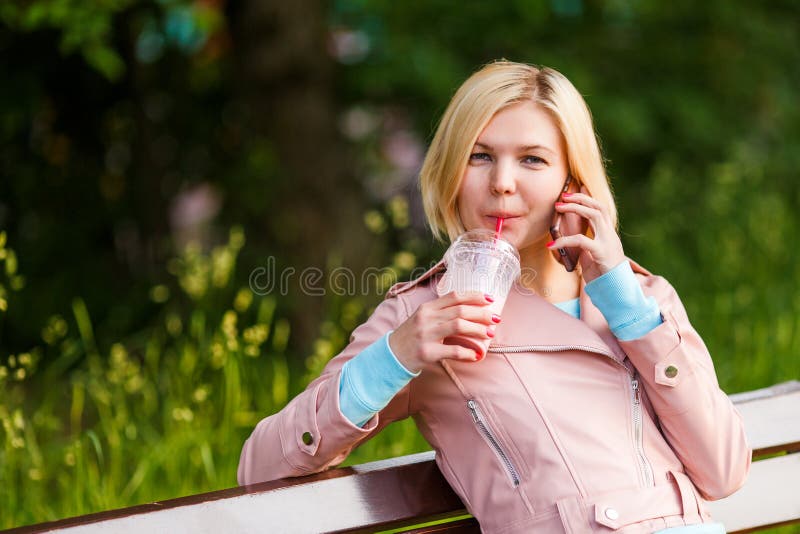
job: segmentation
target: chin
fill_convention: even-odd
[[[501,235],[502,238],[512,244],[519,251],[520,239],[511,232],[508,233],[504,232]]]

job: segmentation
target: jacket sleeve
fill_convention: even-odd
[[[654,296],[658,302],[664,322],[640,338],[619,343],[637,369],[647,394],[658,417],[663,434],[685,467],[688,475],[706,500],[717,500],[730,495],[743,485],[749,471],[752,452],[748,444],[742,420],[729,398],[719,387],[711,357],[702,339],[689,322],[686,311],[673,287],[663,277],[647,276],[642,283],[645,294]]]
[[[346,459],[351,450],[377,433],[389,423],[409,416],[409,384],[399,391],[389,404],[362,427],[356,426],[342,414],[339,404],[339,384],[342,365],[406,319],[407,314],[400,298],[394,297],[383,301],[367,321],[354,331],[346,348],[328,363],[321,374],[279,412],[260,421],[244,444],[240,457],[237,476],[240,485],[315,473],[337,465]]]

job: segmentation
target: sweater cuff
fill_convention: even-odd
[[[594,304],[601,312],[605,318],[613,334],[620,340],[625,341],[639,338],[648,333],[663,322],[659,307],[654,297],[646,298],[631,268],[629,261],[625,260],[611,270],[585,285],[585,290]]]
[[[390,331],[344,364],[340,375],[339,392],[341,413],[357,426],[362,426],[387,405],[400,390],[422,371],[413,374],[403,366],[392,352],[388,342]]]

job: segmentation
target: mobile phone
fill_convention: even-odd
[[[566,236],[585,233],[587,228],[585,219],[577,214],[573,213],[561,213],[556,211],[550,228],[550,233],[553,240]],[[565,267],[568,272],[572,272],[578,264],[578,258],[581,251],[580,247],[564,247],[553,251],[556,258]],[[578,192],[577,184],[570,174],[568,175],[561,192],[562,194],[568,192]],[[561,194],[560,194],[557,201],[561,200]]]

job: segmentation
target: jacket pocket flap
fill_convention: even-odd
[[[298,409],[295,414],[296,418],[294,422],[294,436],[297,447],[302,451],[311,456],[315,455],[319,446],[321,437],[317,421],[317,405],[321,384],[315,388],[311,394],[311,400],[299,405],[303,409]]]
[[[615,530],[627,525],[662,517],[682,514],[682,503],[680,494],[676,488],[670,484],[648,488],[613,492],[605,494],[594,501],[594,519],[596,523]]]

